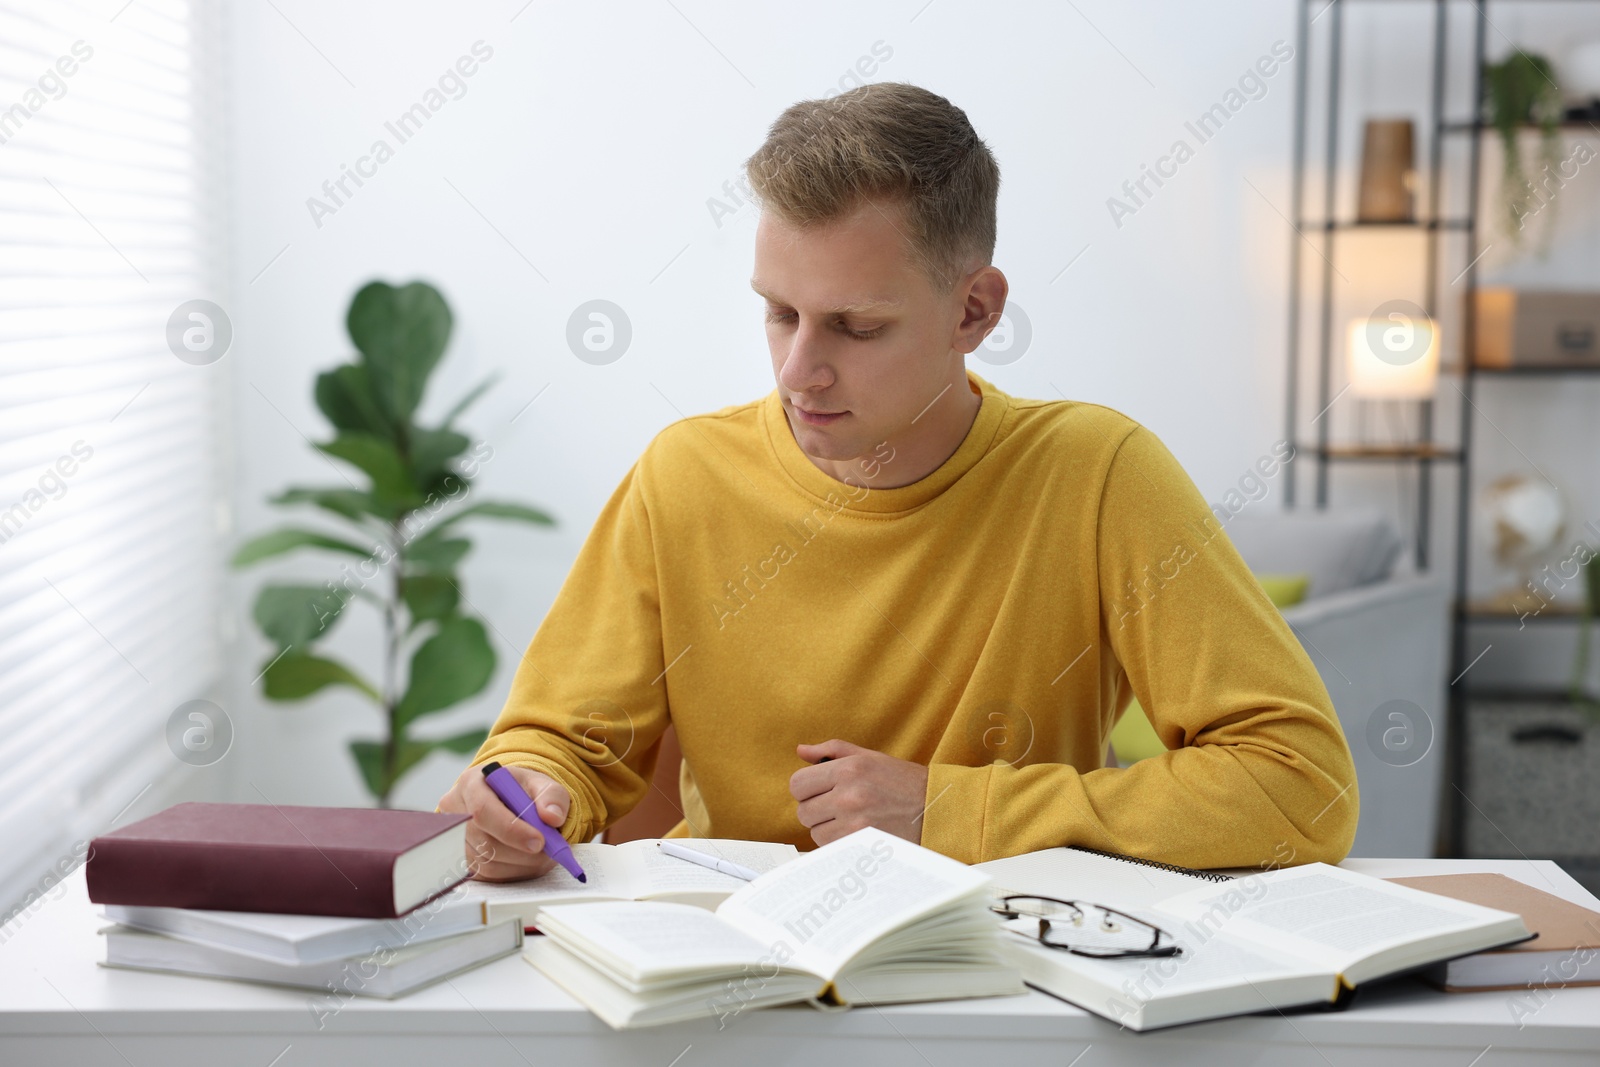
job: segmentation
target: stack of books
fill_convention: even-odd
[[[309,988],[331,995],[392,998],[521,949],[524,929],[516,918],[491,919],[486,905],[458,884],[465,880],[465,815],[405,811],[185,802],[94,840],[86,867],[90,900],[103,906],[106,966]]]

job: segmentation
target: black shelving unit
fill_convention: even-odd
[[[1353,0],[1303,0],[1299,7],[1291,214],[1295,229],[1290,251],[1287,365],[1287,439],[1314,462],[1314,505],[1320,509],[1328,505],[1330,471],[1334,464],[1388,462],[1415,465],[1417,480],[1413,557],[1418,570],[1429,569],[1434,465],[1455,464],[1456,491],[1449,678],[1458,679],[1470,664],[1467,632],[1472,625],[1523,624],[1523,616],[1472,600],[1468,586],[1471,539],[1471,488],[1475,399],[1480,378],[1512,380],[1598,374],[1600,367],[1521,366],[1487,367],[1474,365],[1480,236],[1483,134],[1491,128],[1480,116],[1491,6],[1500,7],[1515,0],[1416,0],[1434,7],[1431,78],[1423,207],[1416,221],[1372,223],[1339,217],[1336,200],[1340,157],[1340,87],[1344,45],[1344,10]],[[1324,235],[1317,301],[1316,406],[1324,414],[1338,397],[1332,395],[1334,260],[1339,234],[1381,228],[1418,230],[1424,237],[1423,311],[1438,322],[1443,237],[1459,233],[1464,238],[1463,301],[1452,362],[1441,356],[1441,374],[1455,377],[1460,401],[1458,441],[1445,444],[1434,440],[1434,400],[1417,400],[1419,439],[1408,445],[1340,445],[1331,441],[1330,421],[1317,417],[1314,441],[1303,441],[1300,424],[1304,247],[1307,233]],[[1313,21],[1328,35],[1322,211],[1319,218],[1306,217],[1309,49]],[[1470,105],[1473,117],[1445,118],[1450,19],[1452,8],[1472,18]],[[1466,750],[1464,728],[1469,688],[1452,683],[1449,692],[1446,758],[1449,781],[1462,782]],[[1442,211],[1441,195],[1445,139],[1459,137],[1466,141],[1464,211],[1450,216]],[[1462,791],[1449,789],[1444,843],[1452,855],[1461,852]],[[1578,612],[1552,607],[1525,618],[1545,626],[1578,620]],[[1285,468],[1285,506],[1296,506],[1296,464]],[[1564,130],[1600,134],[1600,123],[1565,119]]]

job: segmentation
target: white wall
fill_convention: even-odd
[[[997,258],[1035,331],[1029,352],[1006,367],[974,362],[977,371],[1019,396],[1082,398],[1115,406],[1155,429],[1215,500],[1282,436],[1282,372],[1293,63],[1202,146],[1184,128],[1295,29],[1293,2],[1004,4],[818,2],[784,6],[686,0],[612,3],[279,3],[230,6],[235,233],[236,532],[254,533],[286,517],[262,501],[288,483],[328,483],[336,476],[305,442],[328,434],[309,397],[313,374],[351,354],[341,321],[351,293],[369,278],[432,280],[456,309],[457,333],[425,410],[436,413],[491,369],[504,379],[467,422],[496,448],[479,484],[485,495],[538,502],[560,516],[557,533],[480,524],[465,591],[499,636],[500,669],[486,694],[435,727],[488,723],[499,710],[517,657],[537,627],[600,505],[652,435],[675,418],[758,397],[772,388],[757,299],[748,290],[754,213],[747,208],[718,226],[709,209],[785,105],[835,89],[861,57],[886,54],[871,79],[914,81],[963,106],[1003,168]],[[267,651],[247,618],[251,594],[266,574],[330,577],[328,565],[307,555],[239,578],[236,647],[237,800],[358,804],[363,796],[341,741],[377,729],[377,714],[342,692],[297,705],[266,705],[249,685]],[[339,211],[315,224],[305,202],[388,132],[384,128],[481,39],[494,55]],[[618,363],[590,367],[566,349],[565,322],[578,303],[599,297],[621,304],[633,322],[633,346]],[[1195,155],[1119,227],[1106,202],[1182,137]],[[363,665],[376,663],[377,621],[357,611],[327,647]],[[400,804],[429,807],[459,769],[436,756],[400,792]]]

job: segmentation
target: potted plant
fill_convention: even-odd
[[[1587,559],[1582,569],[1583,579],[1582,600],[1574,667],[1568,693],[1571,704],[1583,710],[1593,721],[1600,722],[1600,703],[1590,693],[1587,686],[1590,646],[1590,634],[1593,618],[1600,610],[1600,554]]]
[[[269,500],[277,506],[315,508],[346,528],[338,534],[303,526],[288,526],[254,536],[238,549],[231,563],[240,568],[302,548],[346,557],[340,578],[316,584],[266,584],[254,599],[253,618],[275,649],[260,669],[263,693],[271,701],[298,701],[332,686],[344,686],[367,698],[383,716],[384,736],[353,741],[349,748],[366,786],[379,805],[387,807],[398,780],[434,751],[472,754],[487,735],[483,726],[445,737],[418,736],[413,729],[423,717],[447,710],[483,690],[497,661],[481,620],[466,609],[457,568],[473,544],[459,532],[462,521],[484,517],[553,526],[550,515],[526,504],[474,499],[470,489],[478,467],[493,451],[455,428],[456,419],[493,384],[494,376],[465,393],[437,425],[419,424],[417,415],[429,378],[444,353],[453,325],[450,308],[436,288],[418,281],[396,288],[375,280],[355,293],[345,321],[358,358],[316,376],[315,404],[333,427],[333,439],[313,446],[365,478],[366,486],[291,487]],[[384,650],[377,681],[315,649],[354,600],[364,601],[383,616]]]
[[[1499,132],[1504,158],[1500,194],[1505,229],[1513,244],[1520,244],[1524,218],[1532,211],[1538,198],[1527,174],[1532,170],[1538,173],[1561,162],[1559,128],[1564,112],[1562,94],[1556,82],[1553,66],[1547,58],[1518,49],[1500,63],[1485,63],[1483,74],[1485,122]],[[1521,129],[1536,125],[1541,131],[1541,151],[1532,168],[1524,164],[1519,138]],[[1554,210],[1545,221],[1543,234],[1550,234]]]

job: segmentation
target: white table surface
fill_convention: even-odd
[[[551,1065],[636,1064],[665,1067],[872,1063],[875,1067],[992,1067],[1033,1064],[1085,1067],[1136,1063],[1246,1065],[1500,1067],[1512,1063],[1600,1065],[1600,986],[1542,992],[1543,1004],[1518,1027],[1507,991],[1447,995],[1411,978],[1368,987],[1344,1012],[1307,1011],[1238,1017],[1138,1035],[1043,994],[824,1013],[800,1006],[741,1013],[720,1030],[715,1019],[618,1034],[515,955],[392,1002],[353,998],[319,1027],[312,993],[233,982],[104,968],[99,918],[79,870],[34,912],[6,927],[0,950],[0,1066],[293,1067],[366,1064]],[[1495,870],[1599,911],[1600,902],[1550,861],[1353,859],[1345,867],[1381,877]]]

